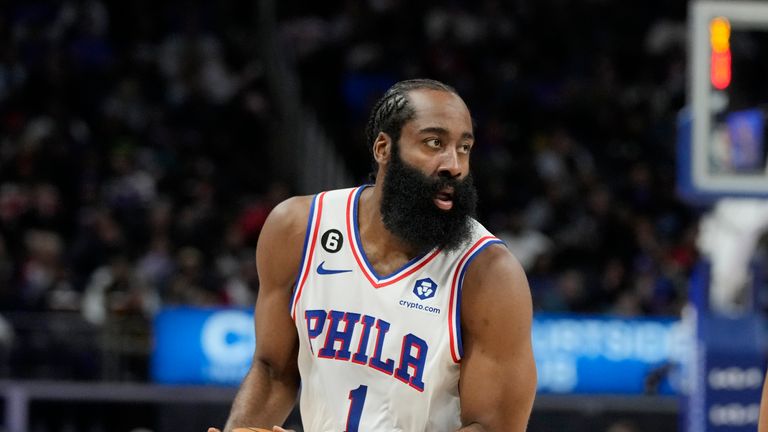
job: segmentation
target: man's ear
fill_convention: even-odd
[[[376,162],[379,164],[385,163],[389,161],[391,154],[392,146],[392,142],[391,138],[387,134],[383,132],[379,132],[373,144],[373,156]]]

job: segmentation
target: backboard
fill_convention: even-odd
[[[734,196],[768,198],[768,144],[766,140],[766,118],[768,114],[768,2],[748,1],[692,1],[689,12],[689,76],[688,107],[680,113],[678,121],[678,189],[684,198],[699,202]]]

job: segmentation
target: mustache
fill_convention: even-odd
[[[455,190],[460,188],[468,182],[471,181],[469,176],[461,179],[444,174],[439,174],[438,177],[433,179],[431,178],[426,179],[429,190],[434,193],[438,192],[446,188],[450,187]]]

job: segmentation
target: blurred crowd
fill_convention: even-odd
[[[252,28],[251,8],[246,4],[208,5],[186,11],[178,5],[143,2],[108,3],[98,1],[30,2],[6,4],[0,18],[0,117],[3,132],[0,138],[0,310],[79,310],[90,323],[102,324],[110,312],[150,315],[162,305],[252,305],[257,288],[253,252],[259,229],[271,207],[289,194],[289,187],[270,172],[266,153],[270,139],[270,108],[255,47],[258,43]]]
[[[269,210],[296,190],[269,162],[277,119],[261,53],[256,7],[248,1],[175,2],[72,0],[3,2],[0,23],[0,311],[70,311],[98,327],[115,314],[149,317],[161,307],[172,305],[252,305],[258,288],[254,256],[255,241]],[[678,314],[685,297],[687,276],[696,258],[697,211],[681,202],[675,194],[674,163],[675,119],[685,100],[685,3],[656,0],[634,4],[609,0],[457,1],[350,0],[323,2],[276,1],[280,50],[299,73],[303,103],[317,115],[358,181],[364,182],[371,165],[362,134],[370,104],[394,81],[417,76],[442,80],[458,88],[476,117],[478,142],[472,162],[480,196],[479,219],[506,242],[527,270],[537,311],[609,313],[629,316]]]

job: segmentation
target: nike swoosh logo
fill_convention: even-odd
[[[320,264],[317,268],[317,273],[321,275],[327,275],[345,273],[350,272],[353,270],[348,270],[326,269],[324,266],[324,261],[320,263]]]

